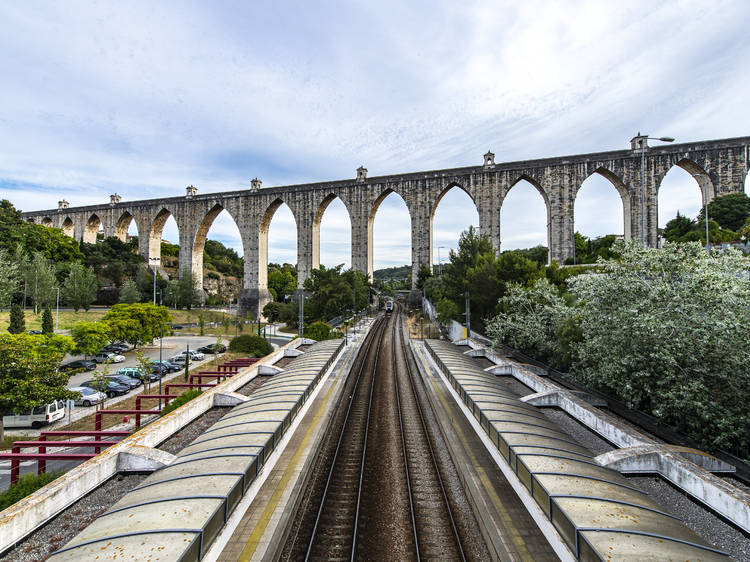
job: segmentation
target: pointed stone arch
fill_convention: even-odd
[[[326,210],[332,202],[337,199],[341,200],[347,212],[350,226],[352,222],[352,212],[347,203],[339,194],[333,193],[329,193],[318,204],[313,217],[312,230],[312,261],[311,265],[312,269],[316,269],[320,267],[320,229],[322,220]]]
[[[258,286],[260,291],[268,292],[268,280],[267,276],[268,268],[268,256],[269,228],[272,220],[276,212],[282,205],[286,205],[290,209],[295,222],[295,228],[299,231],[299,221],[297,215],[291,205],[281,198],[276,198],[267,206],[260,220],[258,236]]]
[[[707,171],[701,166],[691,159],[683,158],[674,165],[678,166],[689,173],[696,181],[701,191],[702,202],[710,202],[716,195],[716,189]],[[662,177],[659,182],[659,188],[661,185]]]
[[[431,206],[429,213],[429,237],[428,241],[429,247],[429,259],[428,263],[431,271],[435,260],[434,251],[434,220],[437,209],[441,201],[447,193],[454,189],[457,189],[465,193],[470,199],[474,207],[478,220],[480,211],[476,200],[472,193],[463,185],[455,181],[447,184],[437,196]]]
[[[41,222],[41,225],[48,227],[52,227],[53,223],[52,219],[48,216],[47,216],[43,218]]]
[[[552,236],[551,213],[551,204],[549,196],[547,192],[539,181],[526,173],[522,173],[511,181],[507,189],[502,195],[499,212],[500,221],[502,218],[502,207],[508,195],[514,187],[523,181],[532,185],[541,196],[543,200],[546,210],[546,221],[545,223],[548,253],[548,262],[550,261],[552,253]]]
[[[406,197],[398,191],[391,188],[384,188],[371,204],[368,215],[367,224],[367,269],[366,273],[369,279],[372,280],[374,271],[374,247],[373,243],[374,227],[374,219],[381,204],[390,194],[396,194],[402,201],[406,207],[409,218],[409,227],[408,231],[410,238],[410,243],[413,247],[413,241],[411,240],[412,226],[414,218]]]
[[[579,192],[585,182],[594,175],[598,175],[606,179],[615,189],[619,195],[621,200],[623,212],[623,235],[625,240],[630,240],[632,235],[631,195],[622,179],[610,170],[604,167],[600,166],[587,176],[581,184],[577,186],[575,196],[574,203],[573,216],[575,222],[575,204],[578,198]]]
[[[148,252],[147,261],[151,267],[161,267],[161,244],[163,229],[169,217],[173,215],[172,211],[163,206],[152,219],[148,233]],[[180,272],[182,264],[179,264]],[[144,235],[139,232],[139,236]]]
[[[84,243],[95,244],[97,241],[98,234],[101,226],[102,226],[102,221],[98,215],[95,213],[89,217],[85,226],[83,234],[82,239]]]
[[[225,210],[234,223],[238,225],[237,219],[232,214],[229,210],[220,203],[216,203],[210,208],[201,221],[197,228],[193,239],[191,261],[191,270],[193,273],[197,288],[203,289],[203,255],[208,233],[217,216]],[[243,247],[243,256],[244,254],[244,242],[240,235],[240,240]]]
[[[131,224],[135,220],[133,215],[127,210],[122,213],[118,219],[115,224],[115,228],[114,235],[119,239],[124,242],[127,240],[127,236],[129,228]],[[139,230],[139,237],[141,234]],[[136,225],[137,228],[137,222]]]
[[[64,234],[72,238],[76,235],[74,234],[75,230],[75,226],[73,221],[70,217],[66,217],[63,221],[61,226],[61,230],[62,230]]]

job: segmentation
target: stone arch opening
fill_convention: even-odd
[[[84,243],[95,244],[98,238],[99,232],[103,230],[103,225],[101,220],[97,214],[92,214],[88,220],[84,230],[82,239]]]
[[[411,245],[411,215],[404,198],[398,193],[390,189],[385,189],[373,203],[368,219],[367,270],[368,277],[372,280],[375,268],[392,267],[402,265],[409,265],[409,280],[411,280],[412,250]],[[376,238],[383,254],[388,255],[387,259],[375,259],[375,247],[374,242]],[[381,208],[384,212],[378,213]]]
[[[682,216],[695,220],[704,204],[707,195],[711,201],[714,195],[714,188],[707,174],[697,164],[682,160],[670,168],[658,184],[657,200],[656,204],[657,208],[658,229],[664,229],[667,223],[676,217],[678,213]]]
[[[42,225],[48,227],[52,227],[53,222],[51,218],[49,217],[44,217],[41,222]]]
[[[198,272],[196,279],[198,288],[206,288],[207,278],[213,281],[209,285],[217,285],[208,293],[220,297],[225,297],[229,304],[238,297],[243,284],[233,286],[230,282],[225,285],[232,290],[222,291],[219,282],[222,277],[243,277],[243,267],[232,267],[228,260],[216,264],[212,264],[207,268],[204,258],[206,245],[209,240],[217,242],[229,250],[236,252],[235,247],[239,248],[239,258],[245,254],[238,226],[234,218],[223,206],[217,203],[207,213],[197,228],[193,243],[193,250],[191,258],[191,271]],[[209,239],[209,233],[213,227],[215,235]],[[206,272],[206,268],[212,270]],[[215,244],[218,249],[222,248]]]
[[[434,269],[436,256],[438,271],[441,270],[442,262],[448,258],[450,250],[457,250],[460,234],[473,226],[479,230],[479,215],[475,200],[464,187],[456,183],[451,183],[443,189],[436,199],[430,214],[430,264]]]
[[[351,256],[351,216],[348,208],[341,198],[334,194],[330,194],[325,197],[316,210],[313,221],[312,260],[312,269],[320,268],[321,263],[329,268],[343,263],[345,268],[350,266]]]
[[[28,224],[29,223],[33,223],[31,224],[35,223],[35,219],[30,217],[30,218],[27,219]]]
[[[574,202],[574,230],[592,239],[613,234],[629,240],[631,236],[630,196],[622,180],[609,170],[600,167],[587,177],[578,189]]]
[[[138,235],[137,225],[132,214],[125,210],[115,224],[115,236],[124,242],[127,242],[128,236]]]
[[[503,198],[500,209],[501,242],[503,251],[508,250],[529,248],[546,245],[549,263],[551,243],[550,215],[551,211],[549,199],[545,191],[537,181],[529,176],[524,174],[513,182]]]
[[[75,227],[73,222],[70,217],[66,217],[62,224],[61,228],[64,234],[70,237],[74,237],[74,233]]]
[[[150,267],[164,267],[168,265],[176,265],[179,273],[179,253],[174,251],[177,255],[164,256],[162,260],[162,239],[169,236],[179,243],[179,231],[175,220],[171,212],[167,208],[162,208],[152,220],[150,230],[148,234],[148,262]]]
[[[259,234],[258,261],[258,285],[261,290],[268,290],[268,274],[269,256],[281,263],[297,264],[297,219],[289,207],[281,198],[277,198],[267,208],[261,220]]]

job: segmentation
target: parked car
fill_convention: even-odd
[[[127,377],[133,380],[139,381],[139,384],[142,384],[144,377],[142,372],[139,368],[133,367],[122,368],[117,370],[116,374]],[[152,375],[150,372],[145,378],[150,381],[158,380],[158,376]]]
[[[169,373],[170,371],[165,365],[157,363],[152,363],[149,365],[150,371],[150,375],[154,375],[158,378],[161,378]]]
[[[96,367],[96,363],[92,361],[82,360],[76,360],[59,366],[58,371],[63,372],[74,370],[87,371],[93,371]]]
[[[199,361],[204,360],[205,356],[202,352],[194,350],[190,350],[189,352],[190,353],[191,361]],[[178,355],[183,356],[187,353],[188,353],[187,351],[183,351],[178,354]]]
[[[222,344],[209,344],[211,345],[204,346],[197,349],[197,351],[206,354],[213,354],[224,353],[226,350],[226,346]]]
[[[26,332],[30,335],[41,335],[43,334],[42,330],[29,330]]]
[[[99,403],[106,398],[106,394],[103,393],[88,387],[72,387],[67,390],[80,393],[80,398],[74,400],[75,405],[81,405],[87,407]]]
[[[137,388],[143,384],[141,378],[132,377],[125,374],[121,374],[119,373],[107,375],[106,378],[110,380],[127,386],[131,389]]]
[[[175,372],[181,370],[182,367],[171,362],[166,360],[161,360],[161,363],[160,361],[156,361],[152,362],[152,365],[156,365],[160,364],[166,367],[169,372]]]
[[[110,352],[103,352],[98,353],[92,357],[92,360],[98,363],[106,363],[104,362],[117,363],[122,362],[126,359],[124,356]]]
[[[179,324],[173,324],[172,323],[171,328],[175,330],[183,329],[184,327],[183,325]]]
[[[186,361],[186,356],[184,355],[179,355],[173,357],[169,359],[169,362],[178,366],[181,368],[184,367],[185,359]]]
[[[117,354],[122,354],[122,353],[130,350],[130,345],[120,342],[113,342],[102,348],[102,351],[111,352]]]
[[[109,398],[126,394],[130,391],[130,387],[110,380],[105,384],[99,385],[97,381],[90,380],[80,384],[82,386],[92,388],[105,393]]]
[[[40,428],[64,417],[66,411],[65,402],[61,400],[56,400],[48,404],[42,404],[19,414],[15,414],[11,412],[4,414],[2,418],[4,428],[25,427]]]

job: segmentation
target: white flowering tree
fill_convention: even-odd
[[[662,250],[644,249],[636,244],[622,245],[620,259],[606,262],[605,275],[581,275],[570,280],[571,290],[576,296],[582,339],[575,347],[574,375],[585,383],[612,391],[632,406],[652,413],[698,439],[703,445],[733,448],[746,447],[750,420],[750,355],[747,346],[747,334],[750,323],[750,281],[748,277],[748,261],[735,250],[706,252],[698,243],[666,244]]]
[[[746,343],[750,321],[750,262],[735,250],[706,252],[698,243],[668,244],[662,249],[644,249],[633,243],[620,245],[618,258],[601,262],[604,272],[576,276],[567,280],[576,302],[569,309],[551,287],[542,280],[527,290],[514,286],[500,302],[503,312],[492,321],[488,332],[497,340],[534,356],[552,358],[570,355],[570,372],[583,383],[615,395],[632,407],[648,412],[694,437],[706,448],[723,447],[747,458],[750,454],[750,353]]]
[[[497,342],[505,344],[537,359],[548,362],[560,353],[557,336],[559,328],[573,313],[559,294],[558,289],[546,279],[540,279],[528,288],[515,283],[508,285],[506,295],[499,300],[501,311],[487,326],[487,334]]]

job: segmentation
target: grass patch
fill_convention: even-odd
[[[59,313],[59,330],[67,330],[77,323],[83,321],[96,321],[102,318],[106,314],[106,310],[96,309],[92,309],[87,312],[83,310],[76,312],[69,310],[61,310]],[[38,315],[33,314],[33,309],[27,309],[24,314],[26,330],[41,330],[42,315],[41,310]],[[9,325],[9,311],[2,311],[0,314],[0,331],[6,332]],[[54,308],[52,309],[53,321],[56,316],[56,312]]]
[[[58,472],[53,472],[40,475],[32,474],[27,474],[20,477],[18,482],[12,485],[4,492],[0,493],[0,511],[1,511],[14,504],[55,479],[63,473]]]

